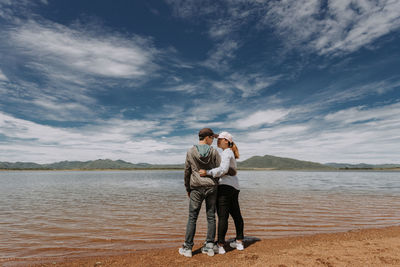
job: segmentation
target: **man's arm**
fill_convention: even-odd
[[[186,157],[184,173],[184,184],[187,192],[190,193],[190,177],[192,173],[192,171],[189,159],[189,154],[187,153]]]

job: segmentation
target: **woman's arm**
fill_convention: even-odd
[[[229,167],[229,169],[227,173],[226,174],[230,176],[236,176],[237,174],[237,170],[235,168],[231,167]],[[200,168],[199,173],[201,177],[207,176],[207,171],[203,169],[201,169]]]
[[[219,167],[214,168],[210,170],[207,170],[206,174],[211,176],[215,178],[218,177],[220,177],[227,173],[229,169],[230,163],[230,158],[228,153],[222,153],[221,158],[221,163]]]

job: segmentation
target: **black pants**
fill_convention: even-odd
[[[236,239],[242,240],[244,238],[243,234],[244,224],[240,209],[238,198],[240,191],[231,186],[227,185],[219,185],[218,188],[217,212],[218,214],[218,243],[223,244],[225,243],[225,238],[228,228],[228,222],[229,214],[231,215],[234,221],[236,230]]]

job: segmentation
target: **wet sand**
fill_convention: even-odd
[[[245,251],[227,250],[226,255],[217,255],[211,257],[201,254],[199,244],[195,246],[193,258],[186,258],[178,254],[178,248],[153,249],[120,255],[105,256],[98,253],[102,256],[78,258],[38,258],[27,261],[18,260],[2,262],[3,266],[217,266],[277,266],[281,267],[288,266],[400,266],[400,225],[378,229],[369,229],[357,230],[341,233],[318,234],[306,236],[270,239],[266,239],[258,241],[254,239],[245,243]]]

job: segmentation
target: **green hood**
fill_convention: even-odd
[[[204,157],[208,155],[210,151],[210,146],[206,144],[203,144],[199,145],[195,145],[201,157]]]

